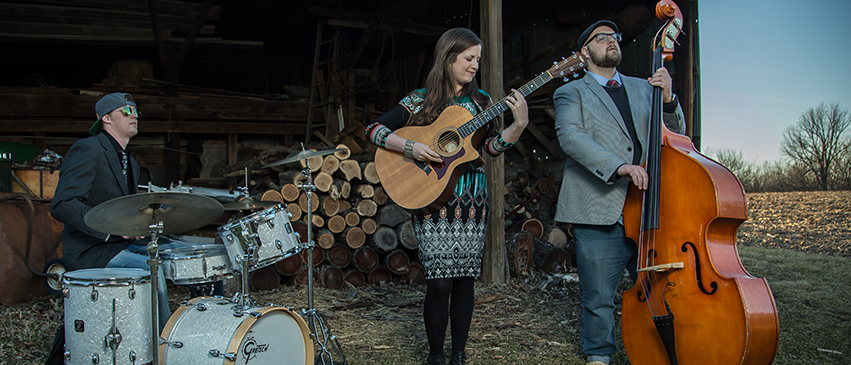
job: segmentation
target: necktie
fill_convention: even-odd
[[[606,86],[612,88],[619,88],[620,86],[620,85],[617,80],[611,79],[606,83]]]

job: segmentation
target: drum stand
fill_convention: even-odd
[[[148,227],[152,238],[147,246],[147,250],[150,256],[148,262],[150,269],[151,292],[152,340],[152,359],[156,364],[159,360],[158,351],[161,340],[159,333],[158,309],[158,267],[160,264],[158,257],[158,234],[163,234],[163,221],[156,222],[156,209],[153,209],[152,222]]]
[[[341,361],[340,364],[346,364],[345,357],[337,339],[331,332],[330,328],[326,324],[325,318],[317,309],[313,307],[313,254],[314,246],[312,228],[312,202],[311,194],[316,188],[311,179],[311,171],[309,162],[305,159],[305,167],[300,173],[306,177],[305,184],[299,184],[298,188],[303,191],[307,199],[307,239],[303,244],[303,249],[307,249],[308,285],[308,307],[302,310],[301,315],[306,322],[311,332],[311,336],[319,345],[321,349],[317,364],[326,365],[330,365],[334,364],[333,357],[329,350],[334,351]]]

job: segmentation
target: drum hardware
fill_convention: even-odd
[[[210,197],[220,202],[225,203],[237,201],[240,198],[247,195],[241,188],[237,191],[183,185],[181,180],[176,187],[172,182],[169,187],[161,187],[154,185],[149,182],[148,185],[138,185],[138,188],[143,188],[148,189],[148,192],[179,192],[202,195]]]
[[[346,149],[340,149],[317,151],[305,151],[302,143],[302,151],[289,158],[264,166],[268,167],[301,160],[305,160],[305,166],[300,173],[305,177],[304,183],[297,186],[307,196],[307,214],[306,218],[307,230],[307,240],[303,243],[302,248],[307,250],[308,284],[308,307],[302,310],[301,315],[305,320],[311,332],[311,337],[319,344],[321,364],[333,365],[333,357],[329,349],[335,352],[345,365],[345,356],[337,339],[331,332],[330,328],[326,325],[324,317],[313,305],[313,254],[314,246],[312,227],[312,202],[311,193],[317,189],[311,178],[311,170],[308,158],[330,154]]]

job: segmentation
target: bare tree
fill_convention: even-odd
[[[717,162],[731,171],[741,182],[746,192],[757,192],[761,191],[761,187],[759,183],[759,168],[754,162],[750,162],[745,160],[741,151],[729,149],[721,149],[708,151],[707,154],[711,155]]]
[[[845,139],[836,160],[832,166],[831,178],[832,180],[831,185],[834,189],[841,190],[851,190],[851,137]]]
[[[787,127],[783,134],[783,140],[781,144],[781,152],[788,157],[814,175],[821,190],[829,190],[831,167],[842,147],[842,135],[851,123],[847,109],[840,108],[838,103],[829,104],[821,103],[818,107],[809,109],[800,116],[797,124]]]

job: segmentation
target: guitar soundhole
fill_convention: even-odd
[[[435,145],[437,149],[435,151],[444,156],[448,156],[454,154],[461,146],[461,138],[457,131],[453,130],[445,130],[438,135]]]

